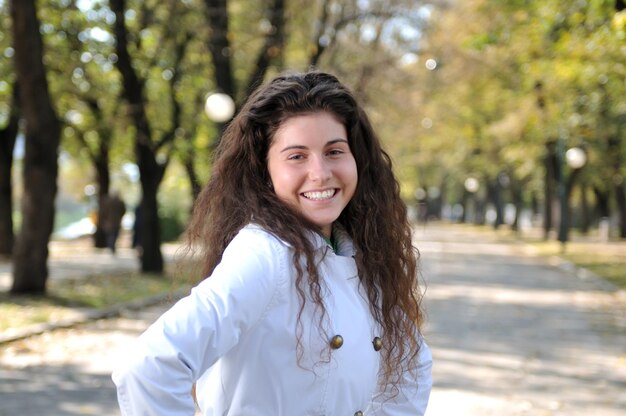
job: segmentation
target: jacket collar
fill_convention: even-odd
[[[356,253],[352,239],[345,229],[340,224],[336,223],[333,226],[333,236],[335,237],[337,245],[337,255],[351,257],[355,255]],[[330,248],[329,245],[323,237],[318,232],[311,232],[311,239],[315,249],[325,249]]]
[[[333,235],[335,236],[337,244],[337,255],[348,257],[353,257],[356,253],[352,239],[345,229],[340,224],[336,223],[333,226]],[[313,244],[313,248],[317,250],[325,250],[330,247],[323,237],[318,232],[310,231],[310,240]],[[252,222],[245,227],[247,228],[263,230],[271,234],[273,234],[256,223]],[[273,236],[287,246],[291,246],[291,244],[280,239],[276,236]]]

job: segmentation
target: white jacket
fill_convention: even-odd
[[[194,415],[195,407],[191,394],[192,384],[197,381],[196,393],[203,415],[254,416],[341,416],[363,415],[411,416],[424,414],[431,389],[431,354],[425,342],[421,344],[416,379],[406,372],[398,395],[390,399],[378,391],[379,353],[372,347],[375,336],[384,339],[370,313],[367,298],[359,282],[352,243],[346,233],[338,231],[339,255],[334,254],[320,236],[314,237],[320,260],[319,269],[323,282],[322,291],[327,312],[323,325],[326,335],[319,330],[319,317],[312,302],[308,301],[301,316],[303,353],[298,364],[296,334],[300,303],[295,287],[295,273],[290,246],[256,226],[248,225],[233,239],[213,273],[149,327],[113,374],[122,415]],[[329,341],[336,335],[343,337],[343,345],[337,349],[329,348]]]

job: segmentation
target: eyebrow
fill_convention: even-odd
[[[344,143],[349,144],[347,140],[348,139],[337,138],[336,139],[332,139],[328,141],[325,145],[326,146],[332,145],[338,143]],[[303,145],[293,145],[285,147],[281,151],[281,153],[287,151],[295,149],[303,149],[301,150],[307,149],[307,147]]]

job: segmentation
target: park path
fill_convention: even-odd
[[[528,247],[521,244],[497,244],[492,234],[479,234],[447,228],[445,232],[436,227],[420,229],[416,237],[422,254],[424,278],[428,286],[425,298],[428,316],[425,332],[434,354],[434,386],[427,416],[463,415],[468,416],[510,416],[525,415],[540,416],[567,415],[622,416],[626,414],[626,300],[623,292],[608,291],[606,283],[581,273],[587,279],[579,279],[572,271],[550,265],[548,261],[528,255]]]
[[[136,250],[130,247],[130,234],[123,231],[118,242],[115,256],[106,248],[94,248],[91,237],[84,237],[72,240],[53,240],[48,244],[49,252],[48,266],[49,272],[49,279],[75,279],[91,275],[112,274],[119,272],[139,270],[140,266]],[[11,274],[12,266],[10,261],[0,258],[0,291],[9,291],[12,280]],[[163,243],[161,249],[165,262],[172,261],[175,256],[178,245],[174,243]]]
[[[430,225],[417,231],[416,240],[422,254],[423,277],[428,286],[425,299],[428,315],[425,333],[434,355],[434,387],[427,416],[468,416],[567,415],[622,416],[626,409],[626,304],[623,294],[608,291],[593,279],[581,280],[572,274],[529,255],[522,244],[496,244],[488,233],[475,233]],[[25,416],[118,415],[114,387],[110,379],[111,368],[130,342],[170,304],[166,303],[137,311],[126,311],[120,318],[96,321],[70,329],[57,330],[0,347],[0,416],[19,414]]]

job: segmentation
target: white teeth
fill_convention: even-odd
[[[321,200],[330,198],[335,195],[335,190],[333,189],[329,189],[331,190],[327,190],[319,192],[304,192],[303,194],[307,199],[316,200]]]

